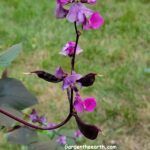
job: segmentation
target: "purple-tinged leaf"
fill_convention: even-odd
[[[0,114],[0,126],[3,126],[9,129],[10,128],[16,123],[16,121],[5,115],[1,113]],[[12,114],[13,115],[17,116],[15,117],[23,118],[23,114],[17,110],[8,106],[0,106],[0,109],[2,109]]]
[[[38,103],[38,102],[35,96],[32,95],[25,87],[22,83],[22,82],[13,78],[3,78],[5,79],[0,79],[0,106],[9,106],[15,109],[20,110],[27,108],[37,103]]]
[[[75,114],[75,118],[79,128],[82,134],[87,138],[91,140],[93,140],[97,138],[98,134],[101,130],[94,125],[90,125],[85,123],[76,115]]]
[[[93,82],[94,84],[96,74],[94,73],[90,73],[84,76],[78,80],[76,81],[79,83],[83,86],[85,86],[85,87],[93,85]]]
[[[34,142],[37,142],[38,140],[37,134],[35,130],[25,127],[20,127],[22,128],[19,128],[11,132],[9,132],[5,135],[7,135],[7,139],[9,142],[17,144],[28,145]]]
[[[35,73],[38,77],[43,79],[49,82],[56,83],[60,82],[64,79],[60,79],[53,75],[44,71],[34,71],[30,73]]]

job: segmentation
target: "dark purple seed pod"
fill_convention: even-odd
[[[57,78],[53,75],[44,71],[34,71],[30,73],[35,73],[38,77],[43,79],[49,82],[56,83],[60,82],[64,79],[63,78],[61,79]]]
[[[82,134],[87,138],[91,140],[93,140],[97,138],[98,134],[101,130],[94,125],[85,124],[77,115],[74,115],[79,128]]]
[[[82,84],[81,85],[86,87],[89,86],[93,85],[93,84],[95,80],[95,76],[98,74],[94,73],[90,73],[84,76],[78,80],[76,81]]]

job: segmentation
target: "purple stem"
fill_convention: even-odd
[[[76,22],[74,22],[74,24],[76,35],[76,40],[74,52],[71,62],[71,74],[72,74],[75,68],[75,64],[76,52],[79,39],[80,35],[80,32],[78,31]],[[71,89],[71,95],[70,108],[70,112],[73,113],[73,99],[74,95],[73,97],[74,93],[74,92],[72,88]]]

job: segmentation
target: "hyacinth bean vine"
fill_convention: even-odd
[[[97,74],[95,73],[89,73],[83,76],[75,72],[75,65],[76,55],[80,54],[83,51],[79,45],[79,39],[81,35],[82,30],[86,30],[99,29],[104,23],[104,19],[99,13],[87,8],[86,4],[92,5],[96,4],[96,0],[56,0],[56,8],[55,12],[56,18],[61,19],[67,19],[69,22],[74,24],[75,31],[76,35],[76,40],[67,42],[64,46],[60,52],[60,54],[70,58],[71,62],[71,72],[69,73],[65,71],[60,67],[56,68],[55,74],[51,74],[44,71],[39,70],[33,71],[29,74],[36,74],[40,78],[45,80],[49,82],[56,83],[62,82],[62,90],[66,90],[67,92],[70,108],[69,113],[65,120],[58,124],[48,125],[44,126],[39,126],[35,125],[17,117],[3,109],[0,109],[0,113],[1,113],[25,125],[34,129],[45,130],[53,130],[58,128],[64,125],[74,116],[80,131],[76,131],[76,136],[80,136],[80,132],[87,138],[93,140],[97,138],[98,134],[101,130],[94,125],[86,124],[79,118],[78,113],[82,113],[83,111],[92,112],[95,110],[97,103],[95,97],[82,98],[79,91],[83,87],[87,87],[93,85],[95,78]],[[46,121],[45,117],[36,115],[38,114],[34,109],[30,115],[30,118],[34,124],[36,122],[44,124]],[[65,136],[61,135],[57,142],[61,143],[65,143]]]

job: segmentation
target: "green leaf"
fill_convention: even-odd
[[[38,103],[38,102],[35,96],[32,95],[19,80],[12,78],[3,78],[5,79],[0,79],[0,106],[6,105],[16,109],[19,110],[21,110],[29,107],[37,103]]]
[[[15,120],[10,118],[11,117],[8,117],[5,115],[1,113],[0,114],[0,126],[4,126],[8,128],[11,127],[13,126],[11,125],[13,125],[17,122]],[[16,116],[17,117],[22,118],[23,117],[22,113],[18,111],[13,108],[11,108],[7,106],[0,106],[0,109],[2,109]]]
[[[14,143],[17,144],[27,145],[38,141],[38,139],[36,131],[32,129],[26,127],[22,127],[20,128],[15,130],[6,134],[6,135],[8,142]]]
[[[51,139],[53,139],[55,137],[55,133],[52,131],[44,130],[38,131],[39,134],[42,134],[47,136]]]
[[[22,50],[22,44],[17,44],[13,46],[8,49],[7,51],[2,53],[1,55],[0,53],[0,67],[6,67],[10,65],[11,63],[18,55]]]

